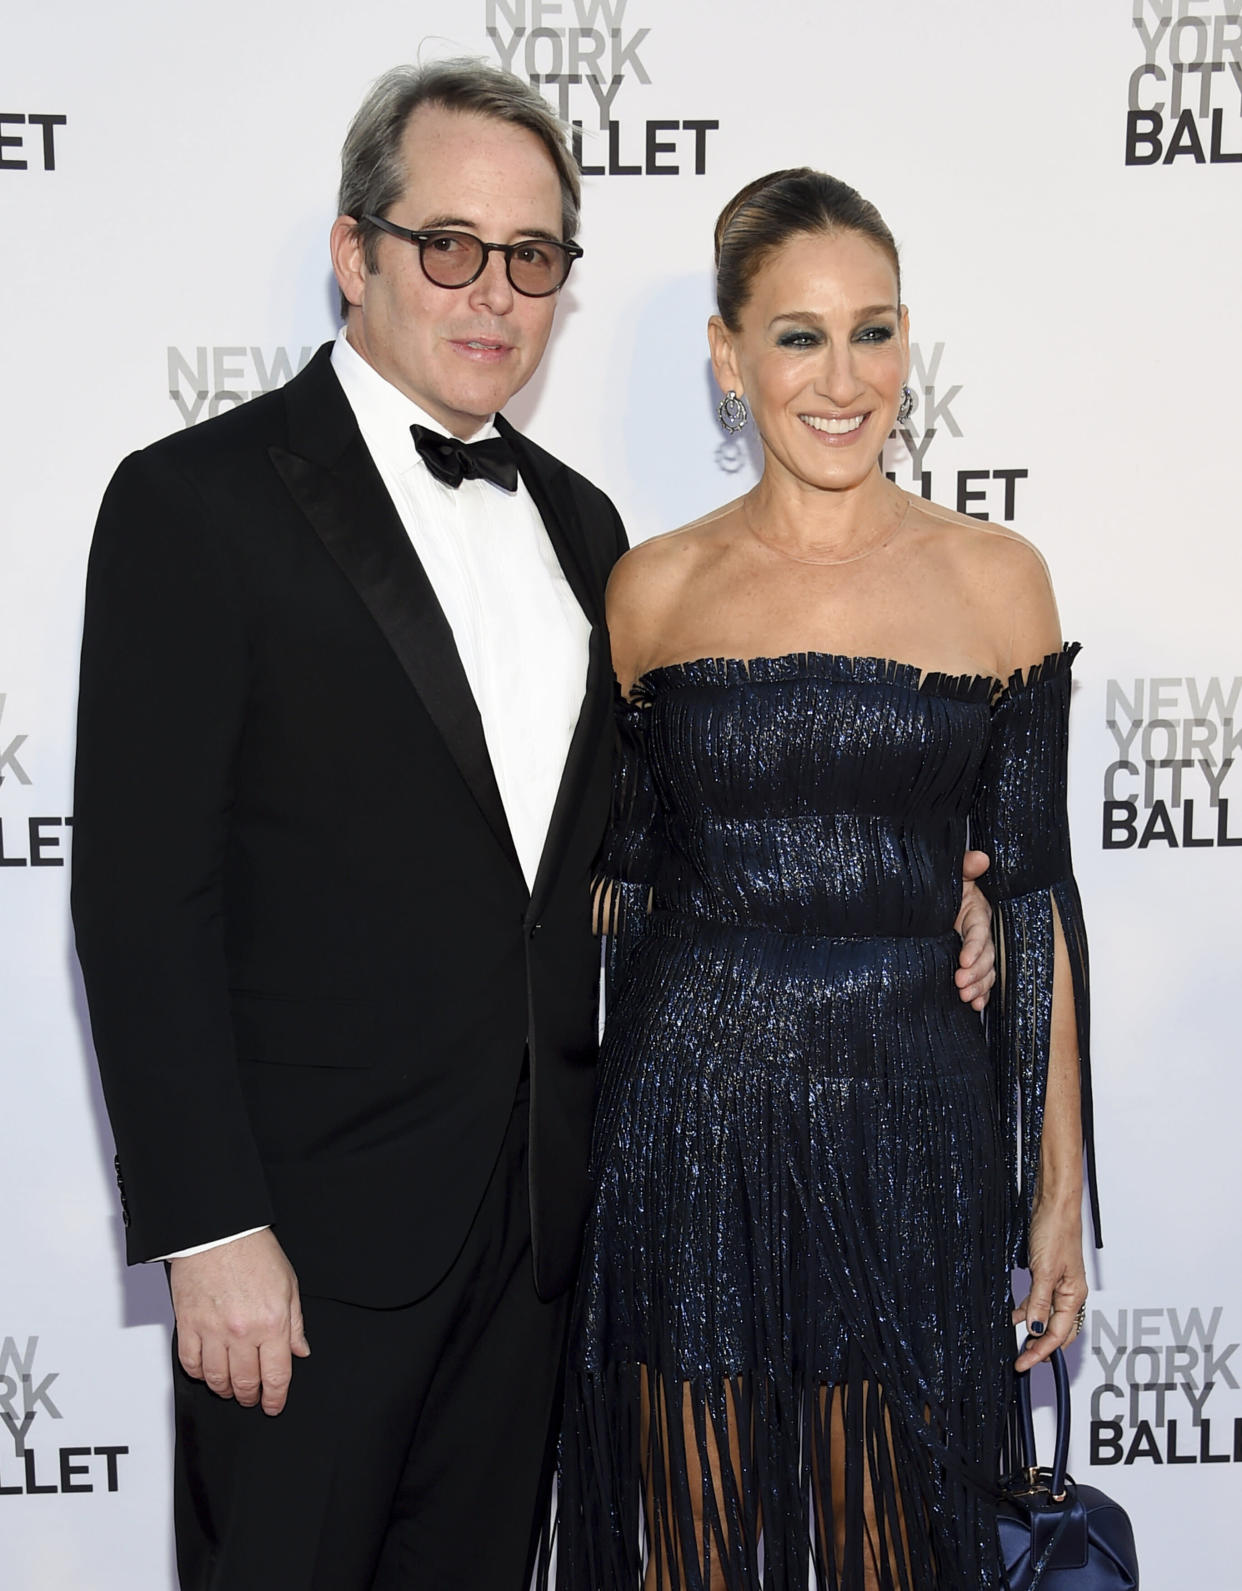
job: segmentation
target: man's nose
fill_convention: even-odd
[[[515,292],[508,278],[505,255],[498,249],[492,249],[487,255],[483,271],[469,289],[471,303],[499,314],[507,313],[513,307]]]

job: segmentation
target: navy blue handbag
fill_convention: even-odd
[[[1059,1348],[1049,1358],[1056,1385],[1057,1429],[1052,1468],[1040,1468],[1036,1457],[1028,1371],[1017,1377],[1018,1438],[1023,1466],[1004,1483],[998,1509],[998,1530],[1007,1591],[1138,1591],[1139,1575],[1132,1526],[1122,1507],[1094,1487],[1077,1485],[1067,1473],[1070,1426],[1069,1377]]]

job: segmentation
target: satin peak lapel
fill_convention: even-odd
[[[521,477],[540,515],[564,575],[580,605],[593,626],[603,621],[602,590],[589,578],[577,537],[570,532],[574,513],[572,501],[557,476],[564,477],[564,467],[558,464],[547,476],[536,465],[521,434],[516,431],[498,414],[495,421],[497,428],[513,448]]]
[[[515,866],[521,870],[486,744],[480,716],[457,651],[451,628],[359,434],[355,433],[330,468],[276,446],[268,450],[276,470],[329,553],[370,612],[407,674],[500,845]]]
[[[531,893],[531,913],[541,910],[553,883],[570,836],[579,817],[584,789],[593,762],[610,729],[612,670],[607,631],[597,623],[590,631],[588,667],[584,698],[566,760]]]

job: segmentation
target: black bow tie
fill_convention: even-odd
[[[499,436],[468,443],[435,432],[415,423],[410,429],[417,450],[432,474],[449,487],[457,488],[463,479],[483,478],[510,492],[516,490],[518,479],[517,463],[508,442]]]

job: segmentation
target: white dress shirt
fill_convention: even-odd
[[[482,722],[484,735],[515,845],[528,887],[533,885],[570,744],[585,695],[590,624],[566,580],[537,509],[521,480],[514,494],[482,479],[465,480],[455,489],[434,478],[415,449],[409,427],[416,422],[444,436],[449,432],[385,379],[352,348],[342,328],[332,352],[332,363],[367,445],[449,623]],[[490,420],[470,440],[497,435]]]
[[[330,359],[372,457],[448,621],[475,702],[513,840],[528,888],[533,885],[570,744],[585,697],[590,624],[565,578],[535,504],[521,480],[513,494],[482,479],[464,480],[454,489],[432,476],[416,449],[409,429],[415,422],[445,436],[448,431],[377,372],[349,343],[342,327]],[[247,1231],[165,1256],[170,1259],[198,1253],[246,1235]],[[470,441],[498,434],[490,421]]]

